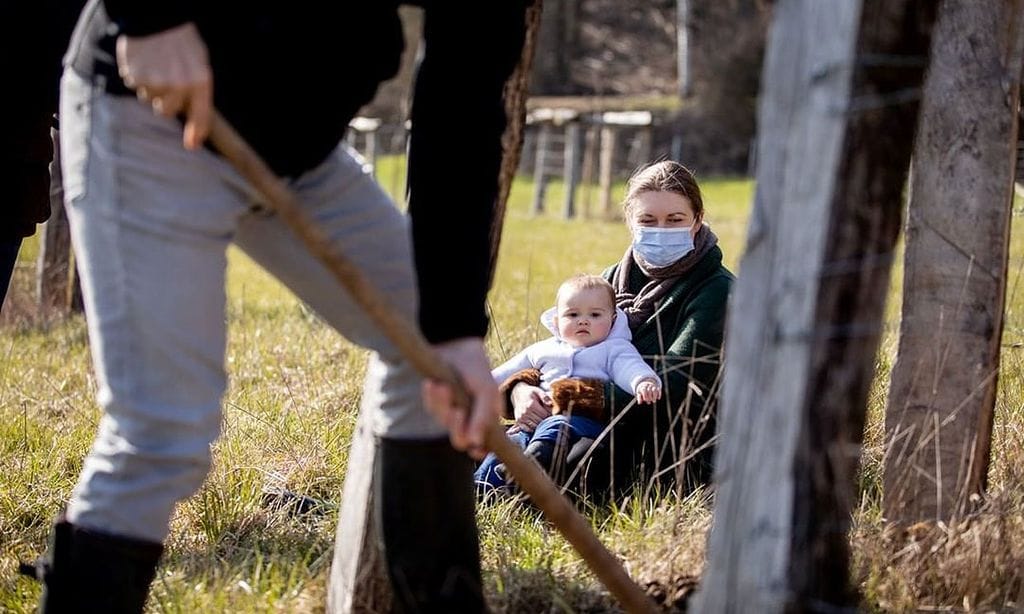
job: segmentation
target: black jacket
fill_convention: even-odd
[[[7,25],[7,32],[0,40],[0,72],[8,86],[0,98],[0,116],[6,119],[0,134],[0,183],[5,194],[0,201],[0,241],[16,240],[34,233],[36,224],[47,220],[50,211],[48,166],[52,156],[50,132],[53,116],[57,109],[58,88],[62,56],[67,47],[71,31],[84,0],[14,0],[0,2],[0,23]]]
[[[209,48],[216,106],[279,174],[293,176],[315,167],[334,149],[357,110],[372,99],[379,84],[397,72],[404,45],[397,0],[219,0],[208,2],[184,0],[92,0],[83,14],[67,62],[80,74],[102,81],[113,94],[129,94],[118,77],[113,57],[114,42],[119,34],[148,35],[192,20]],[[520,58],[525,28],[526,0],[491,0],[484,6],[469,0],[425,0],[423,5],[425,51],[415,83],[409,165],[409,204],[421,298],[421,325],[429,341],[441,341],[463,336],[483,336],[488,326],[484,302],[488,284],[489,231],[493,216],[505,123],[503,85]]]

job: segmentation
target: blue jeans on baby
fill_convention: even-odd
[[[567,449],[584,437],[594,439],[600,435],[604,428],[603,424],[589,418],[578,416],[554,415],[541,421],[534,432],[520,431],[508,434],[511,441],[524,451],[532,442],[545,441],[562,444]],[[502,463],[494,453],[488,453],[474,473],[474,479],[479,494],[485,495],[494,490],[507,487],[507,479],[503,471],[498,469]],[[544,467],[546,471],[552,467]]]

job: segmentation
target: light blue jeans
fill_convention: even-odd
[[[65,513],[72,523],[114,534],[156,541],[165,539],[174,505],[198,490],[210,467],[210,445],[219,434],[224,387],[226,247],[232,242],[291,289],[348,339],[373,350],[363,395],[364,411],[371,411],[375,433],[392,438],[435,438],[447,433],[422,407],[419,377],[324,268],[277,217],[266,212],[259,197],[225,161],[206,150],[188,151],[182,148],[180,122],[154,115],[150,107],[131,97],[113,97],[69,70],[62,81],[61,134],[65,194],[86,307],[90,341],[103,415],[96,438]],[[417,298],[407,219],[354,158],[339,147],[322,165],[290,181],[307,213],[407,318],[415,318]]]

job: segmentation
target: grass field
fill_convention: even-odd
[[[228,361],[231,383],[225,398],[223,436],[216,445],[214,469],[199,493],[179,507],[149,607],[158,612],[322,611],[338,502],[366,358],[237,250],[229,256]],[[899,273],[894,274],[886,335],[878,359],[878,378],[871,395],[858,509],[851,534],[855,576],[868,611],[940,608],[957,610],[1010,609],[1024,605],[1024,367],[1022,360],[1024,291],[1016,291],[1024,257],[1024,233],[1015,228],[1010,266],[1010,287],[988,503],[970,523],[895,535],[885,531],[880,517],[881,423],[889,368],[895,356]],[[98,419],[83,318],[47,321],[33,314],[29,306],[31,262],[36,248],[31,240],[25,247],[0,330],[0,612],[31,612],[39,586],[14,575],[18,559],[31,559],[42,550],[50,522],[71,490]],[[513,190],[496,278],[489,302],[494,324],[488,345],[495,362],[543,335],[536,316],[551,303],[557,283],[574,272],[597,272],[619,259],[630,237],[621,222],[594,219],[565,221],[553,215],[529,216],[530,183],[518,182]],[[610,600],[565,542],[532,512],[505,503],[480,509],[479,518],[488,597],[496,612],[615,612]],[[603,541],[622,557],[634,578],[673,586],[679,578],[700,574],[711,510],[706,496],[681,499],[669,496],[587,511]],[[708,221],[719,236],[729,266],[735,271],[742,248],[753,183],[744,179],[709,179],[703,182]],[[294,518],[261,505],[264,489],[282,486],[326,501],[323,514]],[[393,159],[382,162],[379,175],[386,188],[402,185]],[[549,209],[558,211],[561,192],[557,184],[549,190]]]

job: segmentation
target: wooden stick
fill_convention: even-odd
[[[383,296],[342,253],[336,250],[320,229],[305,217],[293,192],[276,176],[256,153],[219,113],[215,112],[211,124],[210,140],[241,175],[246,178],[311,251],[330,271],[407,360],[425,377],[445,382],[453,386],[458,404],[470,408],[469,395],[457,374],[424,339],[416,326],[393,310]],[[629,612],[656,612],[656,606],[630,578],[616,558],[600,542],[586,521],[562,495],[538,465],[527,457],[508,439],[500,425],[495,420],[485,433],[485,446],[496,454],[511,472],[522,489],[573,546],[599,579]]]

